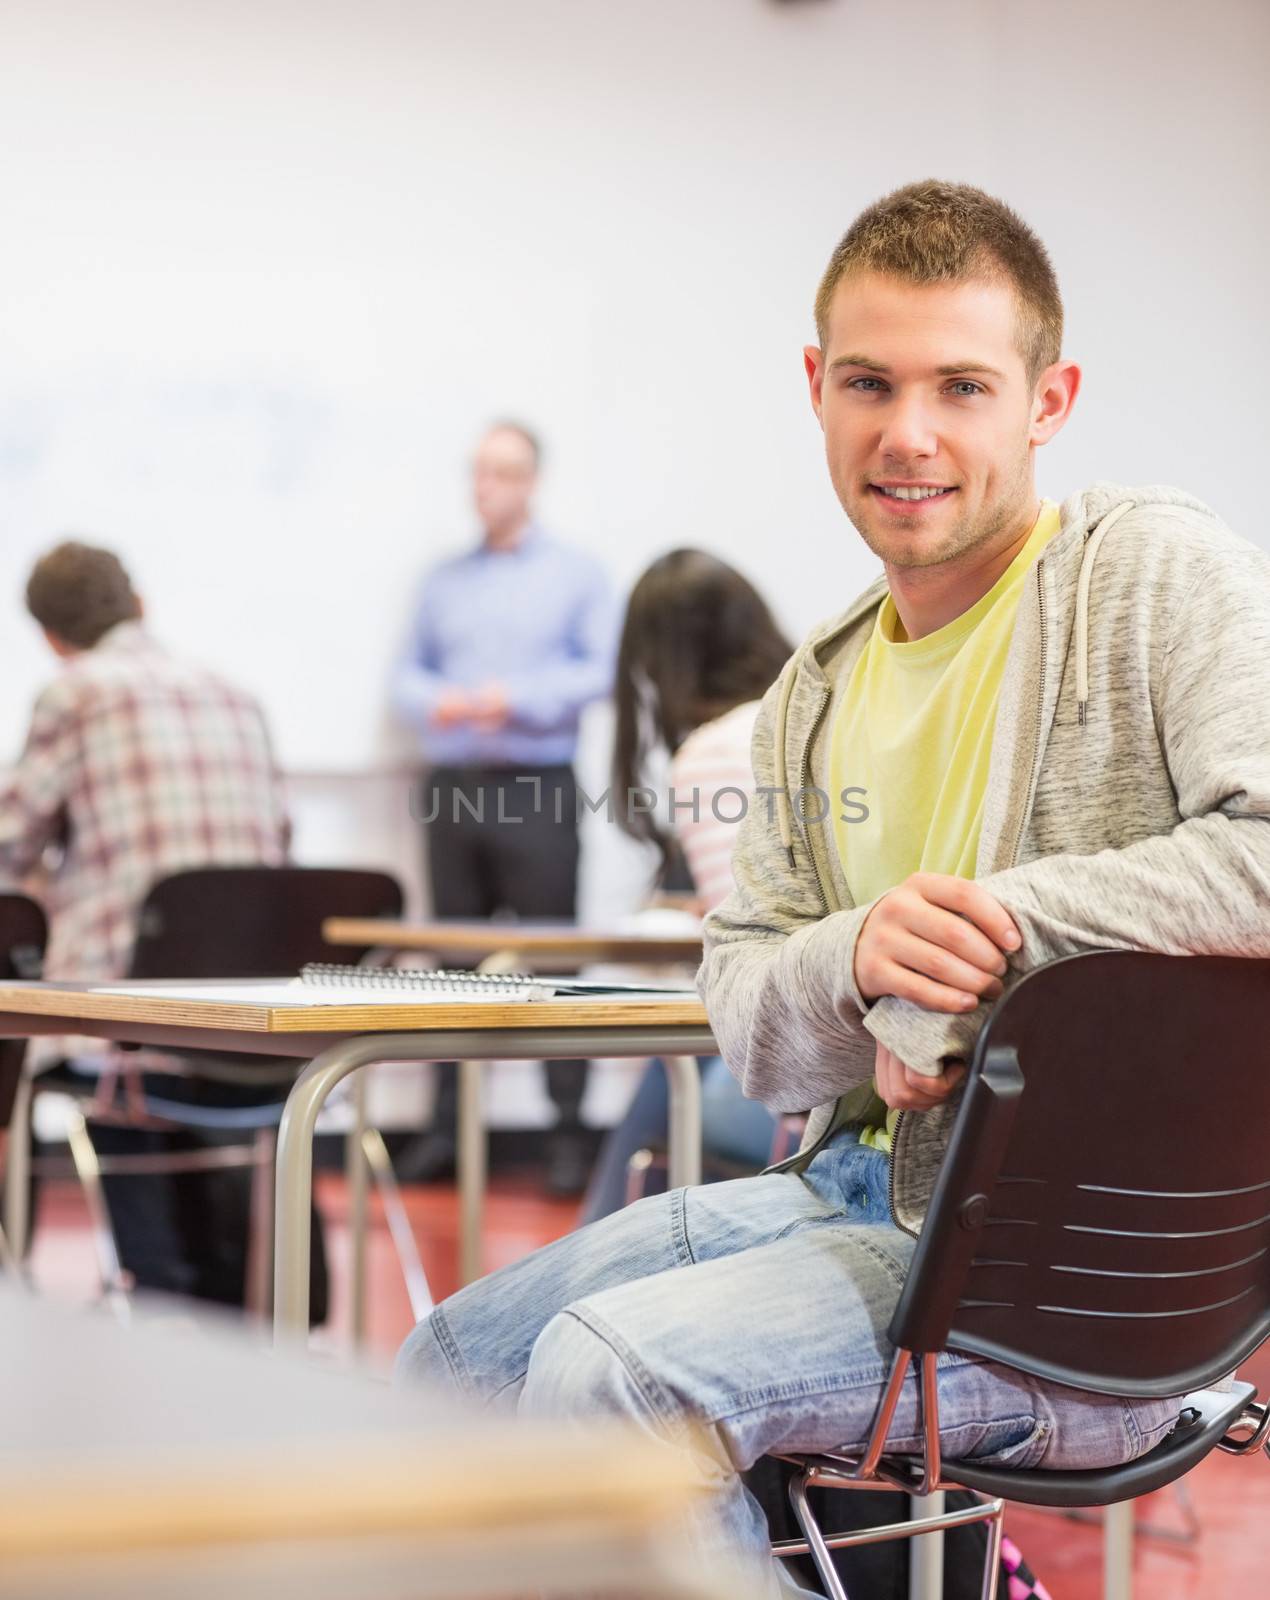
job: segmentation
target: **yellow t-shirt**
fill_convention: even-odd
[[[872,635],[855,666],[832,730],[830,771],[835,838],[848,885],[856,905],[867,904],[918,870],[974,878],[1000,685],[1024,578],[1047,542],[1060,530],[1058,506],[1044,501],[1028,540],[992,588],[971,608],[939,630],[916,641],[907,641],[891,596],[881,605]],[[890,1113],[886,1129],[865,1130],[861,1140],[888,1150],[896,1113]],[[848,787],[866,791],[841,801]],[[869,815],[859,818],[862,801]]]

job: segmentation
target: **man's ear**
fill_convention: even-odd
[[[1028,436],[1030,445],[1041,445],[1049,442],[1065,424],[1072,411],[1081,383],[1081,369],[1074,362],[1060,361],[1045,369],[1038,380],[1035,388]]]
[[[53,653],[60,659],[66,660],[80,653],[78,648],[48,629],[42,627],[42,631],[47,644]]]
[[[803,349],[805,370],[808,378],[810,398],[813,409],[823,428],[822,410],[822,389],[824,369],[824,357],[820,347],[809,345]]]

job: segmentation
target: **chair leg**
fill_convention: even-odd
[[[994,1600],[997,1594],[1004,1524],[1004,1502],[997,1500],[995,1513],[988,1522],[988,1542],[982,1590],[982,1600]]]
[[[788,1488],[792,1509],[807,1542],[810,1553],[829,1600],[850,1600],[835,1569],[829,1548],[810,1508],[807,1497],[807,1474],[801,1473],[791,1478]]]
[[[1133,1585],[1132,1573],[1135,1530],[1134,1521],[1134,1501],[1129,1500],[1105,1507],[1103,1542],[1104,1600],[1130,1600]]]
[[[420,1321],[429,1314],[435,1304],[396,1178],[391,1159],[381,1133],[375,1127],[368,1127],[363,1131],[362,1148],[382,1202],[386,1219],[402,1271],[415,1320]]]
[[[660,1161],[652,1149],[642,1148],[632,1154],[627,1163],[624,1196],[624,1205],[631,1205],[646,1195],[649,1175],[652,1170],[659,1167],[664,1171],[664,1159]]]
[[[67,1138],[76,1173],[87,1206],[104,1296],[122,1320],[127,1320],[129,1305],[128,1295],[129,1285],[121,1266],[101,1180],[101,1169],[84,1117],[77,1104],[72,1102],[68,1109]]]
[[[911,1542],[910,1571],[908,1594],[910,1600],[941,1600],[944,1590],[944,1534],[941,1530],[915,1537]],[[946,1507],[944,1491],[935,1491],[928,1495],[915,1495],[911,1497],[909,1515],[911,1521],[919,1521],[926,1517],[943,1515]]]

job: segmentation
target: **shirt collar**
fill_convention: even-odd
[[[531,518],[524,528],[516,545],[508,549],[492,549],[485,538],[482,538],[478,548],[480,555],[489,557],[509,555],[513,556],[530,553],[546,538],[542,526]]]
[[[137,648],[146,643],[146,637],[141,619],[133,618],[116,623],[103,633],[92,648],[96,650],[123,650]]]

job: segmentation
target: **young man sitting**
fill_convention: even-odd
[[[740,1477],[762,1454],[862,1446],[893,1354],[885,1336],[945,1146],[973,1038],[1004,984],[1055,956],[1106,946],[1183,953],[1270,954],[1270,748],[1262,730],[1270,686],[1270,562],[1181,491],[1097,486],[1056,506],[1037,497],[1033,458],[1070,416],[1081,374],[1061,353],[1062,303],[1045,248],[1008,207],[970,187],[928,182],[901,189],[863,212],[835,250],[816,302],[818,341],[804,356],[837,497],[885,573],[853,606],[803,644],[763,703],[753,747],[757,794],[737,835],[734,893],[710,919],[700,985],[723,1056],[748,1093],[780,1112],[814,1107],[803,1152],[786,1171],[645,1200],[461,1291],[416,1328],[400,1355],[400,1374],[528,1415],[623,1417],[669,1445],[687,1436],[709,1495],[684,1515],[702,1560],[742,1551],[775,1593],[766,1522]],[[1113,1465],[1149,1449],[1174,1425],[1176,1405],[1087,1395],[979,1360],[947,1355],[939,1372],[944,1455],[1053,1468]],[[891,1429],[893,1447],[920,1448],[916,1385],[910,1382]]]

